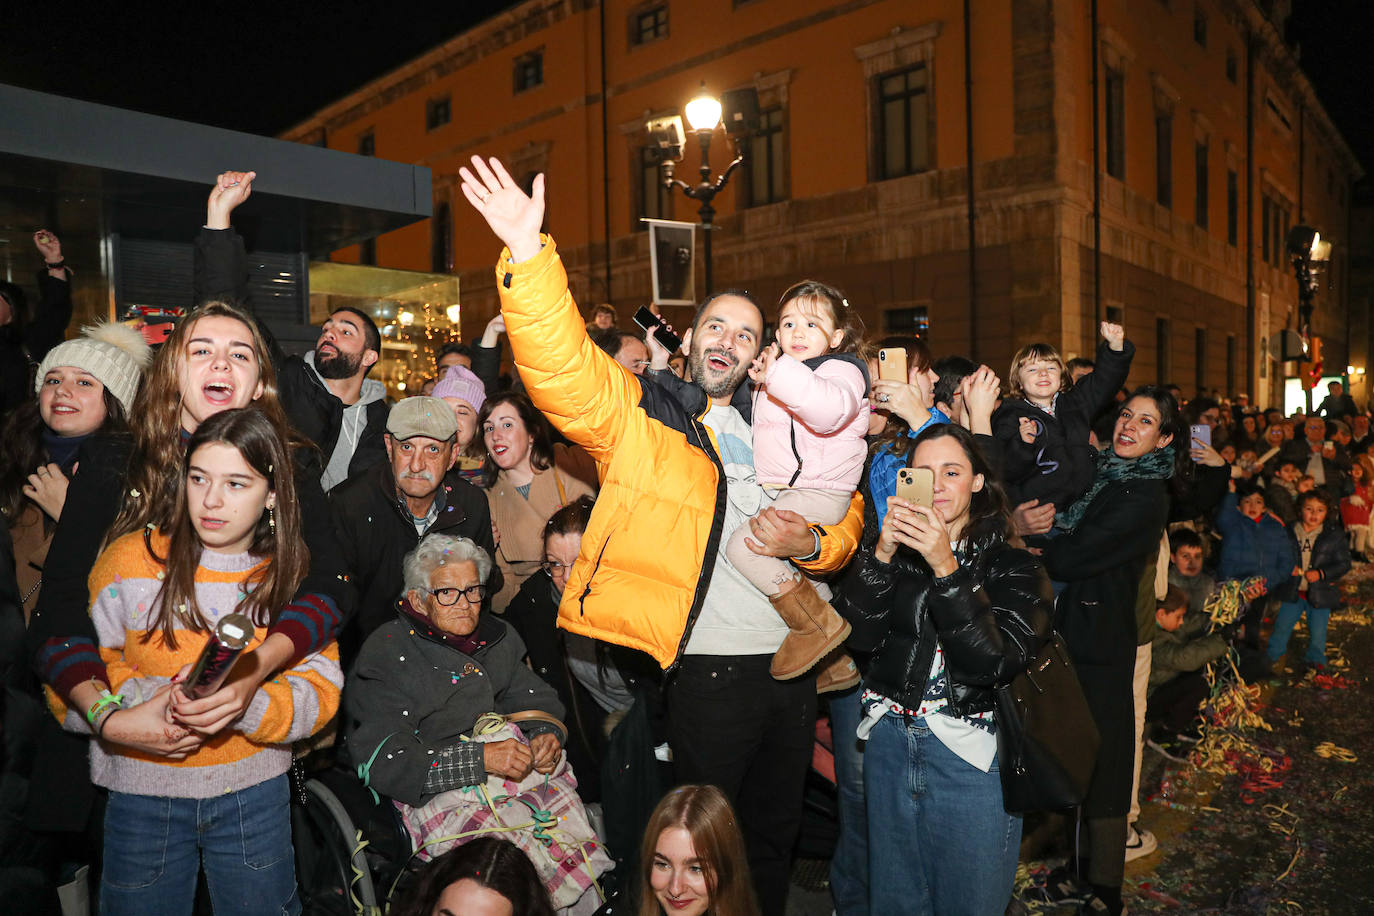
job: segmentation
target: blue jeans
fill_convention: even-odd
[[[299,915],[289,814],[289,782],[285,774],[246,789],[205,799],[170,798],[110,792],[105,818],[104,864],[100,893],[101,916],[173,916],[192,913],[198,871],[202,865],[215,914]]]
[[[1267,655],[1271,664],[1283,656],[1296,623],[1306,613],[1309,632],[1309,642],[1305,657],[1308,663],[1314,665],[1326,665],[1326,637],[1330,613],[1330,609],[1313,607],[1304,596],[1295,601],[1281,602],[1267,648]]]
[[[871,731],[864,754],[864,773],[869,831],[869,884],[872,913],[913,916],[1002,916],[1012,894],[1023,819],[1005,812],[997,763],[985,774],[947,749],[919,718],[911,721],[888,713]]]
[[[830,882],[834,907],[839,916],[868,916],[870,911],[868,885],[868,832],[863,779],[863,742],[859,741],[856,734],[862,711],[860,699],[863,687],[859,685],[845,692],[831,695],[829,702],[840,818],[839,834],[830,869]]]

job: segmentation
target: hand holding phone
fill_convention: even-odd
[[[662,319],[645,306],[641,306],[633,316],[634,323],[647,333],[652,335],[658,344],[667,350],[671,354],[676,354],[681,350],[682,344],[681,338],[663,326]]]
[[[902,348],[886,348],[880,350],[878,356],[878,378],[906,383],[908,380],[907,357],[906,350]]]
[[[933,471],[929,468],[908,468],[898,469],[896,489],[895,495],[914,505],[929,507],[933,506]]]

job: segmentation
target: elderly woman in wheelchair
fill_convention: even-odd
[[[495,834],[511,840],[530,856],[555,903],[569,913],[591,912],[600,903],[596,878],[612,864],[590,827],[561,747],[566,735],[557,693],[524,664],[525,648],[518,635],[501,620],[481,613],[492,563],[487,553],[468,539],[435,534],[427,537],[404,559],[405,596],[394,619],[380,627],[365,641],[344,692],[345,751],[368,787],[393,799],[422,857],[432,857],[474,836]]]

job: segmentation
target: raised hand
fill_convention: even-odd
[[[539,252],[541,245],[539,235],[545,212],[544,177],[542,173],[533,179],[531,195],[526,195],[498,159],[473,156],[471,160],[473,168],[461,167],[459,173],[462,179],[461,189],[468,201],[483,217],[496,235],[509,249],[514,262],[528,260]]]
[[[34,233],[33,238],[36,248],[46,263],[55,263],[63,260],[60,240],[51,232],[42,229]]]
[[[930,404],[926,403],[919,386],[889,379],[878,379],[872,383],[872,400],[875,407],[888,410],[907,422],[911,429],[916,430],[925,424],[930,417]]]
[[[256,176],[256,171],[228,171],[220,174],[213,185],[207,200],[207,210],[206,227],[213,229],[229,229],[232,211],[248,199],[252,191],[252,183]]]
[[[499,310],[496,315],[485,326],[482,338],[480,339],[479,346],[489,349],[494,348],[498,345],[500,336],[506,332],[504,316]]]
[[[778,345],[774,343],[764,348],[752,363],[749,372],[749,376],[755,383],[764,383],[771,367],[778,357],[779,353]]]
[[[1225,466],[1226,462],[1219,452],[1200,439],[1194,437],[1191,441],[1190,455],[1195,462],[1205,465],[1215,467]]]
[[[1124,349],[1124,329],[1122,325],[1103,321],[1100,326],[1101,335],[1106,339],[1111,349],[1118,352]]]
[[[964,403],[964,411],[970,431],[976,434],[991,434],[991,416],[995,408],[1000,392],[1000,380],[992,369],[983,364],[974,374],[964,377],[960,387]]]
[[[670,359],[674,354],[661,344],[657,339],[652,329],[645,336],[645,342],[651,356],[650,368],[654,370],[665,370],[669,368]],[[662,321],[662,327],[669,332],[673,332],[672,325],[666,321]]]

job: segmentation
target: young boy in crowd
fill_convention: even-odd
[[[1292,632],[1299,618],[1306,614],[1309,633],[1309,642],[1304,662],[1320,672],[1325,670],[1326,631],[1331,609],[1340,605],[1339,580],[1351,569],[1352,561],[1346,537],[1337,520],[1328,521],[1328,507],[1321,495],[1314,491],[1302,494],[1299,505],[1300,519],[1290,529],[1290,550],[1297,560],[1292,569],[1293,579],[1279,590],[1281,602],[1267,648],[1267,656],[1271,665],[1284,655]],[[1294,664],[1295,673],[1301,667]]]
[[[1291,525],[1297,518],[1296,502],[1298,495],[1298,483],[1302,476],[1299,468],[1292,460],[1282,460],[1265,491],[1265,500],[1268,507],[1287,525]]]
[[[1204,615],[1188,614],[1188,596],[1176,586],[1170,586],[1165,598],[1157,603],[1146,716],[1147,726],[1151,728],[1150,746],[1171,759],[1180,760],[1186,756],[1185,743],[1198,740],[1197,723],[1200,705],[1210,692],[1202,670],[1208,663],[1224,655],[1227,650],[1227,640],[1224,632],[1206,633],[1207,619]]]
[[[1298,493],[1302,494],[1314,491],[1316,488],[1316,482],[1314,477],[1308,474],[1304,474],[1298,479],[1297,486]]]
[[[1205,602],[1215,590],[1216,584],[1214,577],[1204,571],[1204,547],[1200,535],[1192,529],[1180,528],[1169,535],[1169,542],[1171,563],[1168,575],[1168,586],[1177,588],[1186,596],[1189,615],[1198,615],[1202,613]]]
[[[1219,580],[1262,578],[1266,592],[1271,592],[1288,580],[1293,561],[1288,533],[1282,524],[1266,511],[1265,492],[1252,484],[1243,484],[1237,488],[1233,482],[1233,490],[1224,497],[1215,522],[1222,538],[1218,576]],[[1257,599],[1251,602],[1243,615],[1245,644],[1252,649],[1260,649],[1259,631],[1265,602]]]

